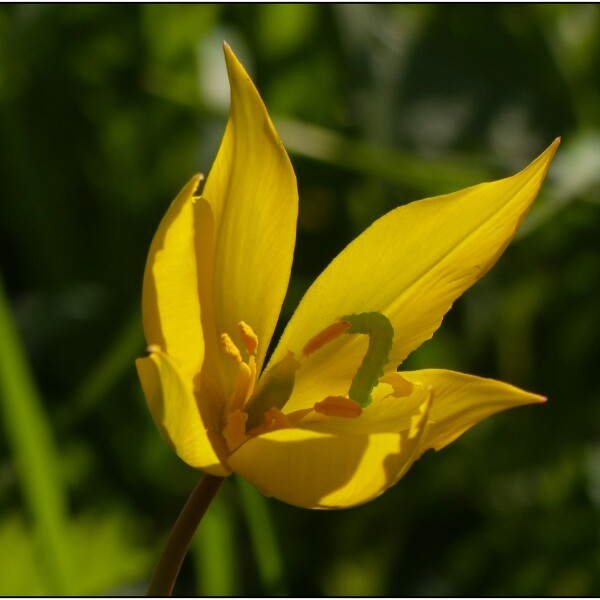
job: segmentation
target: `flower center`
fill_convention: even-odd
[[[233,451],[249,438],[277,429],[294,427],[307,415],[314,412],[330,417],[357,418],[371,402],[371,392],[383,375],[392,346],[394,331],[390,321],[381,313],[372,312],[345,316],[327,327],[309,340],[302,349],[302,360],[344,334],[366,334],[369,338],[368,349],[351,383],[348,396],[329,396],[315,403],[313,407],[284,414],[282,410],[293,392],[296,374],[301,364],[291,352],[265,372],[256,384],[256,354],[259,340],[250,326],[243,322],[238,323],[238,331],[248,357],[245,362],[239,349],[227,333],[221,334],[221,344],[223,352],[238,365],[236,385],[225,406],[225,425],[222,432],[229,449]]]

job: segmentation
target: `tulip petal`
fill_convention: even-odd
[[[264,495],[271,496],[290,504],[306,508],[335,509],[358,505],[377,497],[401,478],[420,454],[421,441],[425,431],[430,401],[429,396],[413,416],[408,430],[397,433],[376,433],[369,435],[333,435],[299,427],[275,431],[249,440],[230,456],[229,463],[232,469],[258,488]]]
[[[430,411],[428,427],[423,443],[423,450],[431,448],[439,451],[477,423],[496,413],[513,407],[544,402],[546,398],[522,390],[506,383],[451,371],[434,369],[402,372],[404,377],[416,385],[431,386],[434,393],[434,400]]]
[[[167,355],[161,352],[152,352],[149,356],[136,360],[136,366],[149,409],[160,433],[180,458],[193,467],[200,469],[212,475],[221,476],[229,475],[231,471],[219,456],[226,456],[227,450],[220,434],[211,427],[206,426],[210,423],[210,416],[205,415],[205,406],[199,406],[192,392],[190,380],[184,379],[176,367]]]
[[[432,393],[420,383],[414,385],[411,395],[398,398],[391,395],[393,388],[387,384],[380,384],[373,391],[373,401],[368,407],[364,409],[359,417],[351,418],[325,416],[315,412],[311,413],[301,421],[301,428],[323,433],[328,433],[336,435],[368,435],[378,433],[397,433],[409,429],[415,414],[419,413],[422,407]],[[437,400],[433,395],[433,406]]]
[[[374,311],[383,313],[391,322],[395,331],[394,343],[390,358],[390,367],[398,366],[410,352],[432,336],[455,299],[491,268],[512,238],[540,187],[558,143],[557,139],[545,152],[523,171],[509,178],[479,185],[457,192],[401,206],[379,219],[340,253],[310,287],[288,325],[272,358],[276,362],[288,351],[298,353],[308,340],[343,315]],[[329,373],[335,373],[337,379],[350,381],[367,347],[359,336],[344,335],[313,354],[298,373],[295,394],[308,396],[311,386]]]
[[[197,287],[197,270],[195,254],[195,237],[194,194],[201,177],[197,175],[190,180],[173,202],[162,220],[151,244],[144,274],[142,300],[144,335],[149,346],[157,346],[175,361],[183,376],[191,380],[200,370],[204,356],[203,336],[200,318],[200,305]]]
[[[214,220],[214,258],[198,258],[212,261],[212,300],[217,337],[226,332],[239,347],[244,348],[237,326],[240,321],[247,323],[258,336],[257,369],[261,368],[267,348],[275,327],[288,284],[295,241],[298,199],[296,180],[290,161],[260,97],[249,77],[228,46],[225,51],[231,89],[231,105],[229,118],[223,140],[202,194],[210,206]],[[217,348],[217,339],[210,342]]]

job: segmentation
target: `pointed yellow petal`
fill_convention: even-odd
[[[204,346],[200,315],[200,306],[197,288],[197,271],[195,254],[194,213],[194,194],[201,177],[197,175],[191,179],[173,202],[162,220],[151,244],[144,274],[142,304],[144,332],[148,345],[156,346],[173,358],[184,376],[191,380],[200,370],[204,355]]]
[[[223,438],[209,425],[212,419],[205,407],[200,411],[191,389],[191,381],[184,379],[168,356],[161,352],[152,352],[148,357],[137,359],[136,365],[149,409],[160,432],[180,458],[193,467],[200,469],[212,475],[223,476],[230,474],[230,469],[218,456],[226,456],[227,452]]]
[[[292,166],[255,87],[229,47],[224,46],[231,88],[231,108],[224,138],[202,194],[210,204],[215,225],[213,280],[214,315],[218,335],[228,333],[239,348],[244,346],[237,324],[242,321],[249,325],[258,337],[257,366],[260,371],[271,336],[276,324],[288,283],[295,240],[298,201],[296,181]]]
[[[420,453],[420,446],[425,427],[430,402],[428,398],[413,417],[410,428],[400,433],[377,433],[369,435],[333,435],[300,428],[280,430],[251,439],[242,445],[229,459],[230,467],[268,496],[272,496],[287,503],[301,507],[326,509],[351,507],[366,502],[376,497],[398,481],[406,472]]]
[[[389,363],[395,368],[414,349],[431,337],[455,299],[490,269],[512,238],[540,187],[557,146],[558,139],[527,168],[515,176],[469,188],[455,193],[416,202],[397,208],[378,220],[336,257],[307,292],[289,323],[272,358],[276,362],[289,350],[298,354],[308,340],[343,315],[371,311],[381,312],[390,319],[396,332]],[[322,379],[329,373],[352,378],[365,351],[363,336],[344,335],[313,354],[298,373],[296,394],[303,395],[313,383],[312,379]]]
[[[423,442],[422,451],[432,447],[438,451],[453,441],[474,425],[493,414],[510,408],[545,401],[544,397],[527,392],[508,384],[497,381],[445,370],[430,369],[401,373],[405,378],[414,383],[433,387],[434,399],[429,416],[428,428]]]

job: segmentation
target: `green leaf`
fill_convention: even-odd
[[[242,506],[250,532],[254,552],[256,558],[258,575],[265,594],[272,596],[287,595],[282,558],[282,552],[278,542],[275,529],[266,499],[255,488],[240,477],[236,477],[236,481],[241,495]]]
[[[26,504],[33,519],[40,557],[40,565],[49,595],[64,595],[70,592],[69,582],[70,550],[67,540],[66,527],[66,493],[58,471],[58,453],[42,401],[37,391],[24,348],[11,313],[0,277],[0,406],[6,435],[22,489]]]
[[[223,496],[217,496],[204,516],[192,545],[192,557],[195,565],[196,583],[196,591],[199,596],[234,596],[240,593],[240,589],[235,585],[237,580],[235,572],[235,536],[232,511]]]

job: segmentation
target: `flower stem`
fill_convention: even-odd
[[[146,596],[170,596],[183,561],[196,530],[200,522],[224,479],[220,477],[205,474],[195,487],[183,508],[171,532],[163,552],[155,568],[150,585]]]

